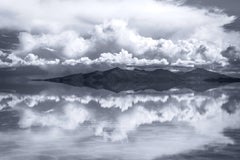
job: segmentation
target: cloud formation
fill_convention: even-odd
[[[19,36],[20,47],[9,55],[5,55],[1,51],[1,56],[0,67],[13,67],[28,65],[32,65],[39,66],[43,68],[65,67],[74,68],[81,66],[98,66],[98,69],[115,66],[138,66],[155,65],[184,66],[193,67],[196,65],[217,65],[224,66],[232,63],[232,55],[228,52],[223,52],[232,46],[239,50],[240,44],[239,45],[240,33],[232,31],[227,32],[221,27],[234,21],[235,17],[227,15],[218,9],[200,9],[182,5],[182,3],[175,3],[171,1],[156,1],[152,0],[130,1],[125,0],[119,1],[112,1],[108,0],[101,2],[97,0],[69,1],[52,0],[48,1],[33,0],[35,1],[25,0],[31,7],[26,8],[15,0],[3,0],[0,10],[5,13],[1,15],[2,22],[0,28],[18,29],[22,30]],[[16,23],[21,24],[20,28],[16,28]],[[9,21],[10,17],[14,20]]]
[[[210,13],[206,10],[201,10],[194,8],[182,6],[176,3],[165,0],[160,1],[148,0],[134,0],[130,2],[126,0],[119,1],[115,0],[108,0],[104,1],[94,0],[83,0],[79,1],[73,0],[68,1],[62,0],[52,0],[48,1],[44,0],[24,0],[24,3],[16,0],[2,0],[0,8],[2,12],[1,16],[2,22],[0,28],[6,27],[38,32],[47,32],[58,33],[66,30],[73,29],[81,33],[85,33],[95,26],[97,24],[101,24],[104,20],[119,19],[129,21],[130,25],[141,32],[141,34],[152,35],[170,35],[179,31],[181,35],[184,35],[183,31],[187,33],[192,32],[197,28],[203,26],[220,26],[233,20],[235,17],[229,17],[224,14]]]

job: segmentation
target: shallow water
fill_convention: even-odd
[[[160,160],[221,160],[240,159],[240,85],[230,85],[201,92],[197,92],[187,89],[173,89],[160,92],[149,90],[135,92],[133,91],[127,91],[116,93],[105,90],[98,90],[87,88],[79,88],[60,84],[35,82],[31,83],[10,85],[1,85],[0,94],[0,160],[83,160],[87,159],[94,160],[98,159],[111,160],[115,159],[128,160],[149,160],[153,159]]]

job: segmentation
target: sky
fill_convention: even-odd
[[[240,0],[129,0],[21,0],[1,0],[0,5],[0,76],[45,76],[64,75],[72,73],[86,72],[109,69],[117,66],[122,68],[137,67],[180,68],[185,67],[189,68],[198,67],[203,67],[213,69],[227,70],[230,72],[237,72],[239,69],[240,55],[240,22],[239,18],[240,14],[238,7],[240,4]]]

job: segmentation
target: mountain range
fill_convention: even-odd
[[[67,76],[48,79],[44,80],[47,81],[61,83],[82,87],[89,87],[97,89],[106,89],[115,92],[130,90],[135,90],[133,91],[141,90],[152,89],[160,91],[169,89],[174,88],[188,88],[197,91],[202,91],[230,83],[240,82],[240,78],[236,78],[215,72],[209,71],[201,68],[197,68],[193,70],[186,72],[172,72],[168,70],[161,69],[157,69],[152,71],[141,70],[137,69],[131,70],[127,70],[119,68],[115,68],[105,71],[97,71],[89,73],[84,74],[80,73]]]

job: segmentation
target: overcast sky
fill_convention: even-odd
[[[238,8],[240,4],[239,0],[168,0],[67,0],[1,0],[0,5],[0,60],[1,74],[7,75],[42,74],[62,74],[78,72],[87,72],[97,69],[106,69],[118,66],[124,67],[131,66],[141,66],[146,67],[150,66],[169,67],[194,67],[199,66],[215,68],[231,68],[237,70],[240,60],[240,32],[239,20],[240,12]]]

